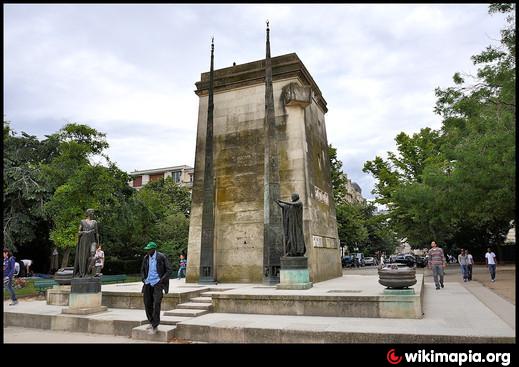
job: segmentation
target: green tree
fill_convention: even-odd
[[[328,147],[328,154],[330,162],[331,180],[334,200],[336,205],[337,206],[345,202],[346,195],[347,189],[346,187],[347,183],[347,179],[346,175],[342,172],[342,162],[338,159],[337,154],[337,149],[330,144]]]
[[[456,72],[453,78],[455,86],[444,89],[436,88],[437,102],[434,111],[443,118],[441,129],[437,131],[426,128],[410,137],[403,133],[396,136],[398,154],[388,152],[387,161],[379,157],[365,163],[364,171],[372,174],[378,180],[374,190],[378,202],[387,206],[390,212],[390,222],[392,227],[402,238],[407,237],[410,243],[421,246],[433,239],[452,247],[461,241],[460,247],[483,246],[502,243],[515,212],[515,4],[491,4],[489,13],[502,12],[508,14],[507,25],[501,33],[501,44],[497,47],[491,46],[481,53],[472,57],[479,70],[476,76],[464,76]]]
[[[42,175],[41,164],[49,161],[57,153],[57,143],[51,139],[40,141],[35,137],[23,132],[19,135],[10,129],[9,122],[4,120],[4,132],[3,141],[4,145],[3,196],[3,207],[4,245],[16,252],[20,246],[33,242],[44,242],[48,234],[48,223],[45,219],[43,205],[50,196],[50,191]]]
[[[51,240],[58,246],[66,250],[63,261],[63,266],[67,265],[69,252],[77,245],[77,236],[79,223],[85,216],[86,209],[91,208],[95,210],[99,222],[100,240],[105,243],[106,248],[110,249],[110,242],[106,243],[106,239],[111,238],[107,232],[113,227],[106,224],[111,217],[110,213],[124,202],[131,190],[128,186],[128,176],[113,165],[106,167],[99,165],[83,165],[62,185],[57,188],[52,197],[45,206],[47,212],[53,223],[53,227],[50,233]]]
[[[365,219],[363,215],[362,206],[358,204],[343,203],[338,205],[336,208],[336,212],[339,240],[347,246],[350,250],[357,245],[365,243],[368,238],[368,232],[365,226]]]

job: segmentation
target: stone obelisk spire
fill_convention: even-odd
[[[265,121],[264,125],[265,133],[264,178],[264,283],[271,284],[279,283],[280,258],[282,254],[282,227],[280,209],[274,200],[279,199],[280,190],[279,185],[280,181],[278,147],[273,94],[271,57],[270,53],[269,24],[267,20],[266,39],[265,82]]]
[[[215,278],[214,259],[214,225],[215,221],[214,217],[215,197],[215,179],[213,159],[213,150],[214,146],[213,133],[213,112],[214,108],[213,97],[214,65],[214,39],[213,37],[211,47],[210,80],[209,79],[208,102],[207,125],[206,131],[205,156],[203,194],[202,227],[200,257],[200,272],[199,283],[213,283],[217,280]]]

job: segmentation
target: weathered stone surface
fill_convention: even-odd
[[[215,71],[214,89],[214,161],[216,192],[215,209],[215,278],[221,282],[262,283],[264,267],[264,159],[265,135],[264,128],[265,110],[264,59],[254,62]],[[299,192],[303,205],[303,221],[310,280],[316,282],[336,277],[342,274],[333,199],[331,188],[324,115],[326,111],[326,104],[317,86],[296,54],[290,54],[272,58],[275,126],[278,140],[280,195],[280,200],[287,200],[292,192]],[[186,282],[198,282],[200,274],[201,221],[203,204],[204,159],[208,101],[207,90],[209,73],[202,75],[196,93],[200,97],[199,108],[194,177],[188,248],[189,259],[186,275]],[[291,84],[295,93],[293,99],[299,101],[311,94],[310,102],[305,108],[304,103],[285,103],[284,87]],[[322,239],[314,245],[313,236],[317,236]]]
[[[71,281],[71,293],[97,293],[101,292],[101,278],[73,278]]]
[[[47,304],[51,305],[66,306],[69,304],[69,297],[71,286],[69,285],[57,285],[52,288],[47,290],[46,296]]]

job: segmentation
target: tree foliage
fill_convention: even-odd
[[[32,245],[47,246],[45,251],[40,251],[44,260],[49,254],[51,242],[64,251],[63,266],[68,265],[68,254],[74,252],[80,220],[84,218],[86,209],[94,208],[99,225],[100,238],[108,260],[122,262],[113,267],[124,268],[123,262],[135,264],[142,257],[144,245],[151,240],[158,243],[161,250],[173,259],[182,252],[186,253],[191,201],[190,191],[174,183],[171,178],[150,183],[139,192],[127,185],[131,177],[111,162],[105,152],[108,147],[105,134],[86,125],[73,123],[65,125],[62,129],[40,141],[36,137],[22,132],[19,136],[9,128],[9,122],[4,121],[4,243],[13,249],[20,247],[36,250]],[[103,163],[93,163],[102,157]]]
[[[346,200],[347,184],[347,176],[342,170],[342,163],[337,157],[337,150],[331,145],[329,145],[329,151],[332,185],[336,207],[336,214],[338,233],[341,244],[345,246],[351,251],[356,247],[367,255],[373,255],[378,252],[392,253],[398,242],[395,237],[395,233],[388,227],[386,217],[382,215],[377,214],[375,206],[370,203],[351,203]]]
[[[442,127],[438,131],[426,128],[411,136],[401,132],[397,137],[397,153],[389,152],[386,160],[379,157],[365,163],[364,171],[372,174],[378,180],[373,193],[377,195],[377,201],[389,208],[392,228],[403,238],[415,245],[424,245],[432,240],[452,246],[471,247],[502,243],[515,212],[515,4],[491,4],[489,13],[503,12],[508,14],[507,25],[501,32],[501,42],[499,46],[491,46],[471,58],[478,68],[476,77],[455,73],[453,77],[454,86],[443,89],[437,87],[435,112],[442,117]]]
[[[9,122],[4,120],[4,131],[3,142],[4,146],[3,195],[3,213],[4,245],[17,252],[19,245],[33,241],[45,235],[45,231],[41,230],[49,225],[45,220],[43,206],[50,196],[50,191],[42,177],[41,162],[47,162],[57,153],[57,146],[54,140],[39,141],[36,137],[25,133],[18,134],[10,129]]]

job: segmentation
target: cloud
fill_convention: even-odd
[[[473,72],[470,56],[480,52],[497,38],[504,21],[501,15],[489,16],[487,4],[452,5],[420,4],[238,4],[121,4],[39,5],[5,4],[4,9],[4,113],[14,129],[41,136],[54,133],[67,122],[87,123],[107,134],[112,159],[126,171],[183,164],[193,165],[194,159],[198,103],[194,84],[209,67],[210,38],[215,36],[215,68],[262,59],[265,52],[265,20],[270,19],[272,56],[294,52],[298,54],[321,90],[330,107],[326,119],[328,141],[336,147],[346,173],[362,187],[364,196],[371,197],[374,179],[361,171],[364,162],[395,148],[394,138],[401,131],[412,134],[427,126],[438,128],[441,120],[432,113],[435,101],[434,88],[452,86],[451,77],[456,71]]]

